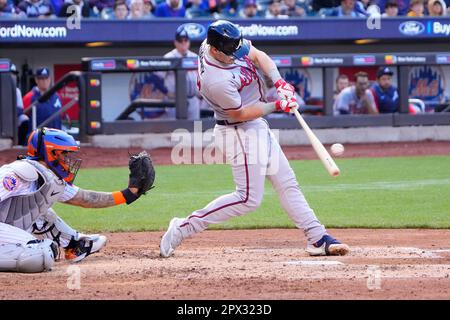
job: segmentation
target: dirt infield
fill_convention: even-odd
[[[52,272],[34,275],[14,274],[0,274],[0,299],[167,299],[421,299],[449,299],[450,277],[450,230],[371,230],[351,229],[329,230],[335,235],[351,245],[352,252],[346,257],[308,257],[304,249],[305,240],[298,230],[267,230],[207,231],[183,242],[172,258],[164,259],[159,257],[159,239],[163,232],[129,233],[108,234],[109,244],[103,251],[78,264],[72,265],[64,261],[58,262]],[[80,274],[79,290],[76,274]]]
[[[347,229],[329,230],[332,234],[350,245],[351,253],[344,257],[309,257],[304,250],[305,238],[298,230],[272,229],[265,230],[207,231],[185,240],[172,258],[164,259],[159,257],[159,242],[163,232],[121,233],[107,234],[109,241],[105,249],[78,264],[69,264],[63,260],[58,262],[52,272],[41,274],[14,274],[0,273],[0,299],[217,299],[450,299],[450,230],[387,230]],[[346,145],[345,157],[403,156],[418,155],[450,155],[450,142],[429,142],[361,145]],[[81,152],[85,167],[122,166],[128,161],[127,150],[99,149],[86,147]],[[289,159],[316,159],[315,154],[309,146],[284,148]],[[170,164],[170,149],[151,150],[152,156],[156,164]],[[0,151],[0,164],[10,161],[25,150]]]

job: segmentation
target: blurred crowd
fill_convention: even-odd
[[[312,16],[325,17],[365,17],[378,13],[385,17],[408,16],[413,17],[450,15],[450,0],[312,0],[0,0],[0,18],[49,18],[73,16],[75,12],[82,18],[117,19],[149,19],[163,17],[178,17],[185,18],[208,17],[216,19],[223,18],[259,18],[282,19],[293,17],[299,18]]]

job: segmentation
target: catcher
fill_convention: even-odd
[[[73,156],[80,149],[74,138],[61,130],[42,128],[32,132],[28,141],[28,156],[0,167],[0,271],[19,272],[39,272],[51,270],[55,260],[59,255],[59,248],[63,249],[66,261],[77,262],[98,251],[105,246],[107,239],[104,235],[86,235],[78,232],[64,222],[51,207],[56,201],[86,208],[105,208],[125,203],[130,204],[151,188],[155,178],[155,172],[149,155],[144,151],[137,155],[130,156],[129,164],[130,172],[128,188],[113,193],[84,190],[72,184],[82,161]]]

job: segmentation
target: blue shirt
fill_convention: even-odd
[[[4,18],[7,17],[14,17],[15,13],[16,13],[13,5],[8,4],[7,3],[3,9],[0,9],[0,17]]]
[[[38,126],[60,109],[61,109],[62,105],[61,101],[58,95],[55,93],[46,101],[41,103],[37,103],[36,108],[36,114],[37,126]],[[62,125],[61,120],[61,116],[58,116],[45,126],[48,127],[57,129],[61,129]],[[37,87],[32,88],[33,95],[31,99],[31,103],[37,100],[42,95]]]
[[[183,5],[182,7],[178,9],[174,9],[169,6],[166,2],[160,4],[156,7],[155,14],[153,14],[157,17],[185,17],[185,9]]]
[[[410,0],[399,0],[397,1],[398,7],[398,16],[405,16],[408,12],[409,10]],[[374,4],[378,5],[380,7],[381,13],[384,13],[385,11],[385,7],[388,0],[376,0]]]
[[[42,0],[34,4],[25,0],[18,4],[18,8],[22,11],[30,18],[36,18],[40,16],[54,15],[55,14],[55,10],[53,6],[50,1],[46,0]]]
[[[382,89],[378,83],[375,83],[372,88],[372,92],[373,92],[378,109],[380,113],[393,113],[398,111],[399,103],[399,96],[397,90],[394,86],[390,86],[387,90]]]
[[[362,9],[355,4],[355,7],[354,7],[352,12],[348,15],[344,14],[344,12],[342,8],[342,6],[337,6],[339,7],[334,8],[329,12],[329,16],[342,17],[350,17],[355,18],[362,17],[366,17],[366,14],[362,12]]]

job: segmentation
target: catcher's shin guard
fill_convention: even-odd
[[[51,240],[46,239],[44,240],[34,240],[25,245],[17,244],[6,244],[0,245],[0,271],[27,273],[37,273],[51,270],[53,266],[55,258],[57,254],[57,247]]]
[[[72,228],[59,217],[56,214],[53,209],[49,209],[46,215],[39,218],[32,226],[31,232],[36,238],[41,239],[50,239],[55,242],[61,247],[67,247],[71,240],[79,240],[79,233]]]

